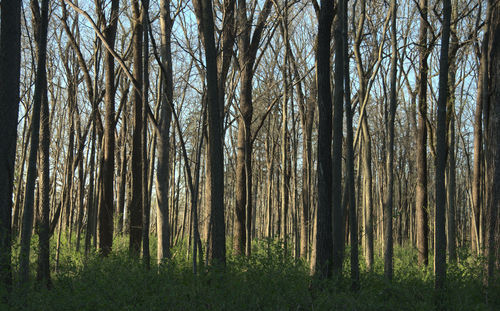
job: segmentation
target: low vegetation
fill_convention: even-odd
[[[285,255],[279,241],[266,240],[255,243],[251,258],[229,256],[225,272],[201,269],[198,275],[194,275],[186,244],[173,249],[173,260],[159,267],[153,263],[148,271],[140,259],[132,259],[128,253],[128,239],[118,237],[113,244],[117,247],[107,259],[94,254],[87,257],[68,248],[61,248],[57,272],[53,276],[51,289],[39,288],[34,281],[28,288],[15,287],[10,302],[0,305],[0,310],[430,310],[434,308],[436,298],[432,268],[419,268],[417,264],[417,251],[411,247],[396,247],[394,259],[395,274],[392,282],[386,281],[383,275],[383,260],[380,252],[376,252],[374,269],[370,273],[362,264],[360,277],[361,287],[357,292],[350,291],[349,262],[344,263],[344,278],[339,280],[311,280],[307,263],[293,258],[291,254]],[[487,293],[483,286],[483,263],[481,258],[473,258],[463,250],[457,264],[448,267],[446,290],[442,298],[450,310],[494,310],[500,306],[500,284],[496,284]],[[34,261],[31,271],[36,271]],[[56,253],[54,244],[51,254]],[[56,265],[55,255],[51,262]]]

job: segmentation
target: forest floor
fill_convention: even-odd
[[[197,276],[193,275],[191,261],[188,257],[186,247],[174,248],[172,261],[159,267],[153,263],[148,271],[140,260],[129,258],[127,250],[128,240],[119,237],[114,244],[115,251],[106,259],[93,254],[86,259],[81,252],[62,247],[56,274],[52,273],[52,287],[49,291],[32,284],[27,288],[14,287],[9,303],[0,302],[0,310],[202,310],[434,310],[437,297],[433,288],[432,264],[426,268],[417,267],[417,251],[410,247],[396,247],[394,257],[394,281],[388,282],[383,277],[383,263],[378,250],[373,271],[367,271],[361,258],[360,290],[354,292],[350,290],[349,262],[344,263],[344,275],[340,280],[312,281],[307,263],[285,255],[278,242],[262,241],[255,243],[251,259],[230,257],[224,270],[213,269],[209,271],[201,267]],[[475,259],[461,252],[458,264],[448,266],[446,290],[438,300],[449,310],[500,310],[500,284],[496,284],[487,291],[482,287],[483,267],[480,259]],[[50,260],[55,270],[55,244]],[[36,258],[36,241],[33,241],[32,257]],[[35,258],[31,270],[36,271]],[[157,254],[153,246],[150,254]]]

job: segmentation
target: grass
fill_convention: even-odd
[[[349,271],[349,260],[344,264],[344,277],[338,280],[312,281],[307,264],[303,261],[286,256],[278,241],[261,241],[254,243],[252,258],[236,258],[229,255],[226,270],[199,268],[200,274],[194,277],[185,245],[173,249],[174,260],[160,266],[153,264],[148,271],[139,259],[129,258],[127,250],[128,240],[119,237],[114,244],[115,251],[106,259],[94,254],[85,259],[83,255],[67,248],[62,249],[58,270],[53,276],[53,287],[49,290],[37,288],[34,283],[25,288],[14,287],[9,303],[0,304],[0,310],[431,310],[435,307],[436,297],[433,287],[432,267],[421,268],[416,265],[417,255],[415,249],[396,247],[394,257],[394,280],[390,283],[383,278],[383,261],[377,256],[373,271],[369,271],[361,264],[361,289],[355,293],[350,290]],[[485,304],[485,293],[482,283],[482,261],[463,256],[458,264],[449,266],[446,290],[441,298],[449,310],[500,310],[500,285],[496,284],[489,292],[489,304]],[[153,246],[150,254],[157,254]],[[35,272],[35,261],[31,269]],[[34,240],[33,251],[36,245]]]

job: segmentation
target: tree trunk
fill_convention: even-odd
[[[428,221],[427,190],[427,128],[426,123],[427,115],[427,79],[428,67],[427,60],[429,52],[427,45],[427,20],[428,0],[420,0],[420,8],[421,12],[420,23],[419,46],[420,60],[419,68],[418,89],[419,98],[418,101],[418,107],[419,111],[418,116],[416,156],[417,172],[416,200],[417,236],[418,261],[419,265],[428,265],[428,236],[429,232]]]
[[[494,255],[497,251],[496,240],[497,220],[500,201],[500,101],[500,50],[498,46],[500,43],[500,4],[496,1],[490,0],[489,3],[491,15],[487,17],[488,21],[490,39],[488,49],[488,66],[489,76],[487,92],[488,96],[485,104],[488,114],[487,141],[486,139],[488,166],[488,180],[490,181],[488,186],[490,197],[488,201],[487,244],[486,250],[487,266],[487,285],[491,286],[495,284],[495,262],[499,259]]]
[[[451,39],[449,49],[449,88],[449,96],[447,104],[447,134],[448,156],[448,164],[446,173],[447,207],[447,251],[450,262],[456,262],[457,258],[456,247],[455,199],[456,191],[456,171],[455,148],[455,88],[457,67],[456,60],[456,56],[459,48],[458,41],[456,24],[457,18],[457,3],[455,0],[454,3],[452,13],[453,24],[451,24]]]
[[[11,249],[12,242],[11,237],[12,197],[17,135],[17,126],[19,106],[20,62],[21,56],[20,49],[21,45],[20,41],[21,27],[21,1],[12,0],[8,1],[2,1],[0,35],[0,101],[3,105],[0,105],[0,144],[2,147],[0,154],[0,160],[2,167],[0,172],[0,280],[10,292],[12,282]]]
[[[29,279],[29,263],[31,238],[33,226],[34,208],[34,195],[36,175],[37,155],[39,144],[40,118],[40,113],[42,102],[46,92],[46,65],[48,14],[48,0],[43,0],[40,8],[38,1],[32,0],[31,6],[34,17],[34,31],[36,40],[37,66],[35,85],[35,90],[33,98],[31,140],[30,151],[28,160],[27,181],[24,204],[23,217],[21,236],[20,264],[19,269],[21,283],[26,284]]]
[[[113,239],[113,229],[114,197],[113,188],[114,184],[115,148],[115,86],[114,58],[110,52],[106,50],[104,62],[106,83],[105,81],[105,102],[106,112],[104,134],[104,156],[101,167],[103,179],[101,200],[99,206],[99,249],[102,255],[106,256],[111,252]],[[104,31],[106,41],[110,48],[114,48],[118,21],[119,5],[119,0],[113,0],[111,3],[111,10],[109,23]]]
[[[225,265],[226,261],[226,256],[224,212],[224,180],[222,126],[222,112],[219,103],[218,94],[217,59],[214,36],[214,26],[212,6],[212,0],[195,0],[194,4],[199,27],[199,32],[205,48],[206,74],[208,102],[208,142],[207,146],[208,186],[210,190],[207,194],[207,207],[210,212],[209,231],[210,235],[209,240],[208,259],[211,264],[220,264]]]
[[[137,84],[132,96],[133,108],[133,121],[134,125],[132,147],[132,199],[129,207],[130,215],[130,231],[129,250],[132,255],[138,257],[140,253],[142,238],[142,230],[143,224],[142,213],[143,195],[142,190],[144,162],[142,156],[142,135],[143,121],[142,108],[143,104],[141,91],[143,82],[143,62],[142,55],[143,33],[143,27],[140,9],[140,4],[138,0],[132,0],[131,4],[133,16],[133,54],[133,74]]]
[[[393,274],[393,219],[392,221],[394,194],[394,174],[393,170],[394,164],[394,127],[397,102],[396,86],[397,62],[396,20],[397,10],[397,5],[396,0],[391,0],[391,17],[392,21],[391,28],[391,43],[392,49],[390,75],[390,92],[388,117],[389,116],[387,127],[388,131],[388,136],[387,151],[386,166],[387,182],[384,206],[384,272],[385,276],[388,280],[392,280]]]
[[[158,153],[156,183],[157,185],[157,201],[158,205],[157,214],[157,230],[158,238],[157,255],[159,264],[170,258],[170,225],[168,221],[169,201],[170,155],[170,138],[169,133],[172,114],[171,103],[173,99],[173,86],[172,67],[171,44],[171,32],[173,21],[170,16],[170,0],[162,0],[160,3],[161,46],[160,51],[163,65],[166,70],[166,74],[161,73],[161,97],[160,124],[160,135],[157,135]]]
[[[436,165],[435,198],[436,202],[435,219],[435,247],[434,254],[435,273],[436,277],[435,282],[435,288],[439,290],[443,290],[446,277],[446,235],[445,224],[446,202],[445,176],[447,153],[446,128],[446,107],[448,99],[449,47],[450,30],[451,8],[451,0],[444,0],[443,5],[443,19],[440,62],[439,87],[439,92],[437,106],[436,145]]]
[[[346,129],[346,185],[348,197],[346,199],[348,203],[350,230],[350,242],[351,248],[350,252],[351,268],[351,288],[354,290],[358,290],[360,285],[359,282],[359,266],[358,243],[358,230],[357,207],[355,187],[354,162],[353,129],[353,115],[352,110],[349,68],[350,64],[348,50],[348,29],[347,22],[348,10],[347,5],[344,8],[343,32],[344,46],[344,73],[345,71],[344,79],[345,95],[344,99],[345,103]]]
[[[335,82],[333,106],[333,136],[332,143],[333,147],[332,168],[332,182],[333,224],[333,269],[337,277],[341,275],[342,271],[344,244],[344,233],[342,203],[342,150],[343,128],[344,80],[344,42],[343,38],[344,16],[343,12],[346,5],[346,0],[340,0],[337,5],[339,14],[337,14],[334,30],[335,50],[335,69],[334,76]]]
[[[332,232],[332,159],[331,154],[332,132],[332,103],[330,83],[330,53],[331,29],[334,13],[333,1],[322,0],[318,19],[318,32],[316,52],[316,61],[318,97],[318,112],[319,116],[318,135],[318,162],[317,166],[318,182],[318,203],[316,221],[315,247],[311,265],[312,273],[322,278],[330,277],[332,273],[333,247]]]

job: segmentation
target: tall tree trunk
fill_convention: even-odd
[[[498,264],[498,257],[495,255],[497,251],[496,240],[497,221],[500,202],[500,98],[500,49],[498,46],[500,43],[500,2],[491,0],[489,2],[491,15],[487,17],[488,21],[490,39],[488,49],[488,73],[489,79],[487,89],[488,98],[484,104],[488,115],[487,122],[487,137],[486,144],[487,148],[488,170],[488,180],[490,181],[488,186],[490,197],[488,201],[487,245],[485,254],[487,259],[487,278],[486,282],[489,287],[495,284],[495,260]]]
[[[143,104],[142,100],[143,68],[142,50],[143,38],[143,27],[139,0],[131,0],[132,13],[133,17],[133,74],[137,84],[132,96],[133,108],[133,121],[134,125],[132,147],[132,199],[129,207],[130,215],[130,231],[129,250],[131,254],[138,257],[140,253],[142,238],[142,230],[143,224],[142,213],[143,195],[142,191],[144,162],[142,156],[142,135],[143,121],[142,108]]]
[[[0,144],[2,147],[0,154],[0,162],[2,166],[0,174],[0,281],[10,291],[12,282],[11,251],[11,228],[12,206],[12,195],[17,136],[17,125],[19,105],[20,63],[21,56],[20,49],[21,45],[20,41],[21,27],[21,1],[13,0],[2,1],[0,35],[0,101],[3,105],[0,105]]]
[[[40,112],[42,103],[46,89],[46,55],[47,47],[48,9],[48,0],[42,0],[41,8],[37,0],[32,0],[31,3],[32,12],[34,17],[34,30],[36,41],[37,64],[35,86],[35,92],[33,97],[32,120],[32,126],[30,152],[28,160],[27,181],[24,204],[23,217],[21,236],[20,264],[19,269],[21,283],[27,283],[29,279],[29,263],[31,238],[33,226],[34,208],[34,195],[36,175],[37,155],[39,144],[40,118]]]
[[[339,14],[337,14],[334,31],[335,49],[335,69],[334,76],[335,82],[333,106],[333,136],[332,143],[333,147],[332,168],[332,180],[333,220],[333,270],[339,277],[342,271],[344,244],[344,233],[342,203],[342,156],[343,122],[344,84],[344,42],[343,38],[344,16],[343,12],[346,5],[346,0],[339,0],[337,4]]]
[[[40,193],[39,200],[39,205],[41,208],[41,216],[38,228],[39,241],[37,279],[43,286],[50,287],[50,253],[49,242],[50,236],[49,232],[50,220],[49,216],[50,206],[50,200],[49,196],[50,188],[49,164],[50,152],[50,138],[49,115],[49,110],[46,89],[46,83],[42,101],[40,120],[40,144],[39,148],[40,152],[39,188]]]
[[[148,173],[150,168],[148,162],[148,143],[147,139],[148,127],[148,113],[149,105],[148,101],[149,83],[149,39],[148,35],[149,21],[149,0],[142,0],[142,14],[141,14],[143,29],[143,42],[142,46],[143,52],[142,58],[143,65],[142,78],[143,82],[142,87],[142,119],[143,123],[141,135],[142,143],[142,162],[143,167],[142,174],[142,207],[143,211],[142,215],[143,219],[142,236],[142,250],[143,262],[146,268],[150,269],[150,249],[149,240],[150,218],[150,203]]]
[[[436,164],[435,198],[436,202],[435,219],[435,252],[434,259],[436,279],[435,280],[435,288],[440,290],[444,288],[444,284],[446,279],[446,235],[445,224],[446,202],[445,176],[447,153],[446,128],[446,107],[448,99],[449,47],[450,31],[451,9],[451,0],[443,0],[443,20],[441,46],[439,82],[439,92],[437,106],[436,145]]]
[[[457,258],[456,247],[456,234],[455,211],[456,179],[455,141],[455,88],[457,67],[456,58],[459,46],[458,44],[457,29],[456,27],[458,4],[455,0],[452,9],[451,39],[449,49],[449,96],[447,104],[447,134],[448,156],[448,164],[446,173],[447,205],[447,251],[450,262],[456,262]]]
[[[344,46],[344,71],[345,73],[344,78],[345,96],[344,100],[345,104],[346,128],[346,184],[348,197],[346,198],[348,203],[350,230],[350,240],[351,248],[350,252],[351,268],[351,288],[354,290],[358,290],[360,285],[359,282],[359,266],[358,243],[358,230],[357,207],[355,187],[354,162],[353,129],[353,115],[352,111],[350,82],[349,69],[350,64],[348,50],[348,28],[347,24],[348,10],[347,4],[344,8],[343,32]]]
[[[321,5],[318,19],[318,32],[316,52],[316,67],[317,75],[316,80],[318,92],[318,112],[319,116],[318,135],[318,162],[317,166],[318,182],[318,202],[316,220],[316,224],[315,247],[311,262],[311,269],[313,274],[323,278],[331,276],[332,272],[333,249],[332,230],[332,159],[331,154],[332,132],[332,101],[330,83],[330,53],[331,29],[334,13],[333,1],[321,0]]]
[[[485,212],[481,208],[482,204],[481,191],[481,169],[483,154],[483,140],[482,117],[484,104],[487,97],[487,92],[486,92],[488,83],[487,79],[488,69],[489,30],[487,26],[486,29],[481,46],[480,57],[480,64],[478,76],[477,93],[476,107],[474,121],[474,155],[473,166],[472,189],[472,206],[471,241],[472,253],[478,255],[480,251],[480,215]],[[490,2],[488,2],[487,11],[487,23],[491,12]]]
[[[396,19],[397,11],[397,5],[396,0],[391,0],[391,17],[392,21],[391,28],[391,45],[392,49],[390,75],[390,92],[388,117],[388,122],[387,126],[388,132],[388,136],[386,166],[387,182],[384,206],[384,272],[385,276],[388,280],[392,280],[393,274],[393,212],[394,190],[394,174],[393,170],[394,164],[394,130],[397,101],[396,87],[397,61]]]
[[[283,247],[285,256],[287,255],[288,233],[288,224],[287,224],[289,204],[289,175],[288,154],[289,150],[288,146],[289,142],[288,133],[288,96],[289,98],[288,89],[288,70],[287,66],[288,62],[288,51],[289,53],[288,44],[288,7],[287,0],[285,0],[284,4],[282,20],[281,19],[283,30],[283,42],[285,46],[284,62],[282,71],[284,84],[283,89],[282,115],[281,134],[281,177],[280,181],[281,185],[281,213],[282,217],[281,226],[281,238],[283,241]]]
[[[250,255],[251,237],[248,233],[246,228],[251,228],[252,210],[252,139],[251,126],[253,114],[253,95],[252,95],[254,68],[257,53],[261,39],[264,26],[271,9],[272,1],[268,0],[264,3],[263,9],[259,15],[255,29],[252,36],[252,21],[247,16],[247,10],[246,1],[242,0],[238,0],[237,17],[238,15],[238,46],[239,50],[238,59],[241,73],[240,96],[240,113],[238,119],[238,145],[236,157],[236,191],[234,246],[234,250],[237,255],[242,255],[245,251],[246,255]],[[225,79],[225,72],[219,72],[220,79]],[[224,92],[223,88],[219,88],[219,92]]]
[[[223,118],[218,96],[217,59],[214,36],[214,24],[212,6],[212,0],[195,0],[194,4],[201,38],[205,48],[206,74],[208,102],[208,142],[207,146],[208,186],[210,190],[207,194],[207,206],[210,213],[209,230],[210,234],[209,241],[208,259],[211,264],[219,263],[225,265],[226,261],[226,256],[224,212],[224,176],[222,138],[222,120]]]
[[[416,203],[417,231],[417,238],[418,260],[419,265],[428,265],[428,238],[429,230],[428,221],[427,190],[427,128],[426,124],[427,114],[427,79],[428,67],[427,60],[429,52],[427,44],[427,20],[428,0],[420,0],[420,5],[421,14],[420,21],[419,50],[420,58],[419,63],[418,94],[419,94],[418,103],[418,116],[416,156],[417,168]]]
[[[101,200],[99,206],[99,249],[102,255],[106,256],[111,252],[113,239],[113,229],[114,197],[113,188],[114,184],[115,148],[115,85],[114,58],[110,52],[106,51],[104,60],[105,74],[105,102],[106,112],[104,134],[104,156],[101,167],[103,179]],[[104,35],[107,43],[111,49],[114,48],[118,21],[119,5],[119,0],[113,0],[111,3],[111,9],[109,23],[104,30]]]
[[[158,238],[157,255],[159,264],[165,260],[170,258],[170,225],[168,219],[169,203],[170,151],[170,138],[169,133],[172,114],[171,104],[173,100],[173,84],[172,67],[171,44],[171,32],[173,21],[170,16],[170,0],[161,0],[160,5],[160,14],[161,46],[160,51],[163,65],[167,72],[161,74],[161,97],[160,124],[160,135],[157,135],[158,153],[156,183],[157,185],[157,201],[158,205],[157,214],[157,230]]]

